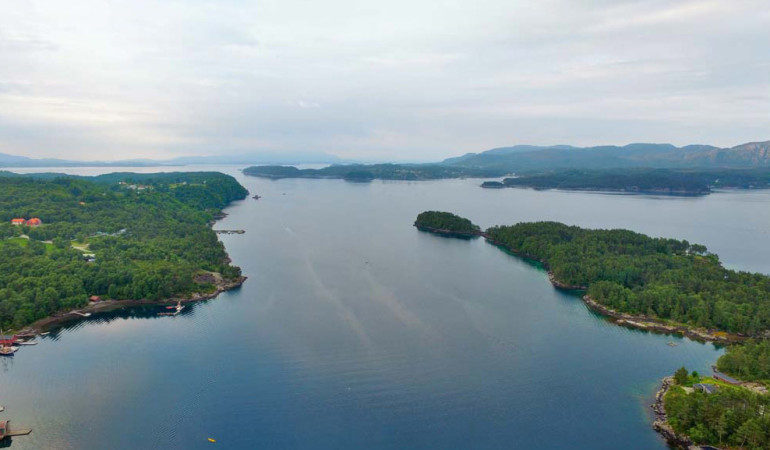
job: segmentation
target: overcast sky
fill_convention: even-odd
[[[770,2],[766,0],[623,1],[619,0],[387,0],[153,1],[141,0],[0,0],[0,152],[36,157],[111,159],[262,152],[325,152],[351,159],[427,160],[514,144],[623,144],[634,142],[708,143],[723,146],[770,138]]]

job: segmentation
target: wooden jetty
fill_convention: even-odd
[[[215,230],[215,233],[220,234],[244,234],[245,232],[245,230]]]
[[[6,420],[4,421],[0,421],[0,439],[3,439],[7,437],[20,436],[24,435],[28,435],[33,431],[30,429],[12,429],[10,426],[10,420]]]

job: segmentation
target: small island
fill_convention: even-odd
[[[730,270],[723,267],[717,256],[701,245],[673,239],[651,237],[628,230],[591,230],[555,222],[535,222],[492,227],[482,232],[468,220],[450,213],[429,211],[419,215],[415,225],[422,224],[421,230],[452,236],[454,230],[485,237],[488,242],[516,255],[541,262],[548,272],[548,278],[555,287],[578,291],[587,306],[621,325],[655,332],[683,334],[694,339],[718,342],[729,345],[727,352],[717,362],[717,369],[712,377],[690,374],[683,368],[673,377],[666,378],[653,406],[656,412],[654,427],[673,445],[685,448],[691,444],[747,448],[768,448],[770,423],[770,397],[767,393],[770,379],[770,276]]]
[[[433,233],[452,237],[469,238],[476,237],[481,235],[481,231],[480,227],[474,224],[469,220],[447,212],[431,211],[426,211],[418,215],[414,225],[420,230]]]

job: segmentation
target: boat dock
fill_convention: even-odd
[[[0,440],[8,437],[28,435],[33,431],[30,429],[12,429],[10,426],[10,420],[6,420],[4,421],[0,421]]]

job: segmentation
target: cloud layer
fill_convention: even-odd
[[[357,0],[183,1],[172,2],[79,0],[72,2],[30,0],[0,2],[0,152],[37,157],[111,159],[260,152],[323,152],[359,159],[427,160],[504,145],[568,143],[578,145],[637,142],[706,143],[728,146],[747,141],[770,139],[770,6],[766,0],[706,1],[574,0],[470,0],[361,2]]]

